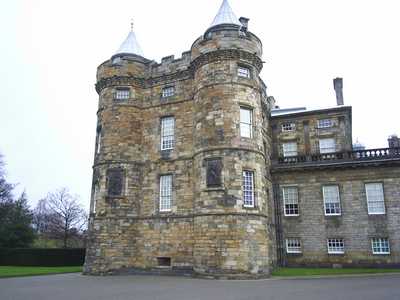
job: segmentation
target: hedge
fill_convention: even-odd
[[[85,248],[62,249],[56,248],[0,248],[0,265],[7,266],[79,266],[83,265],[85,256]]]

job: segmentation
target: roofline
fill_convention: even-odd
[[[311,115],[321,113],[331,112],[340,111],[349,111],[351,116],[352,108],[352,106],[338,106],[336,107],[326,108],[311,110],[300,111],[291,113],[287,113],[276,115],[272,115],[271,113],[271,119],[275,119],[284,118],[290,117]]]

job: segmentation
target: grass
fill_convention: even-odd
[[[18,266],[0,266],[0,278],[13,277],[31,276],[38,275],[47,275],[54,274],[67,273],[82,272],[82,266],[75,266],[53,267],[38,267]]]
[[[335,275],[358,274],[366,274],[387,273],[396,273],[400,272],[400,268],[395,269],[395,268],[386,269],[380,268],[280,268],[272,271],[272,276],[278,277],[301,276],[308,276],[331,275]]]

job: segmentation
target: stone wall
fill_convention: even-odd
[[[387,165],[351,168],[339,168],[327,167],[323,169],[310,168],[296,171],[292,170],[273,172],[273,180],[276,185],[276,200],[278,204],[283,234],[280,247],[285,250],[285,238],[297,238],[301,240],[302,254],[290,254],[284,253],[284,262],[290,266],[299,265],[315,265],[332,266],[332,264],[357,265],[400,265],[400,220],[399,216],[400,210],[400,170],[398,162],[393,162]],[[368,215],[365,185],[372,182],[383,182],[386,213],[382,215]],[[341,209],[341,216],[325,216],[322,192],[322,185],[334,184],[339,186]],[[299,216],[285,216],[281,188],[286,186],[294,186],[298,188],[299,196]],[[390,255],[372,255],[371,239],[375,237],[389,238],[390,246]],[[327,238],[344,238],[345,254],[327,254]]]
[[[271,123],[273,143],[273,158],[283,157],[282,144],[288,142],[296,142],[298,149],[298,155],[314,154],[319,153],[319,139],[327,138],[331,138],[335,139],[336,147],[336,152],[347,151],[352,151],[352,140],[351,107],[336,107],[336,108],[313,111],[301,112],[297,113],[272,116]],[[318,120],[322,119],[331,119],[334,126],[327,128],[318,128]],[[286,123],[295,123],[295,130],[286,132],[282,130],[282,125]]]

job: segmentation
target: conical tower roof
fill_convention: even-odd
[[[133,54],[138,55],[144,57],[143,51],[142,50],[136,38],[136,36],[133,30],[133,25],[131,22],[131,30],[128,35],[127,37],[121,45],[118,50],[115,54]]]
[[[217,25],[224,24],[232,24],[239,25],[240,27],[241,24],[230,6],[228,0],[223,0],[218,12],[210,26],[210,28]]]

